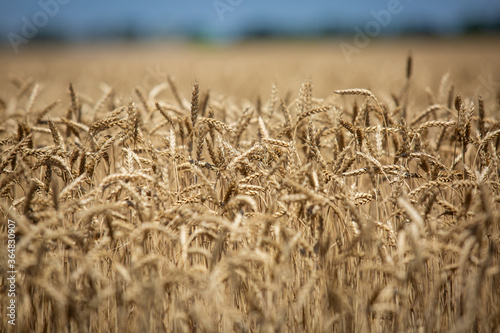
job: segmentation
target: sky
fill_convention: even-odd
[[[108,38],[112,36],[146,39],[169,37],[178,38],[197,38],[211,40],[237,40],[250,36],[278,35],[293,36],[309,36],[317,34],[354,34],[358,31],[384,36],[412,32],[443,35],[456,35],[480,26],[500,32],[500,0],[374,0],[341,1],[333,0],[145,0],[141,1],[121,0],[37,0],[32,1],[0,0],[0,42],[4,43],[35,38],[56,38],[66,40],[83,40]]]

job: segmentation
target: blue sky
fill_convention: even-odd
[[[500,25],[500,0],[384,0],[335,1],[331,0],[222,0],[218,1],[206,0],[146,0],[142,1],[120,0],[41,0],[31,1],[0,0],[0,41],[7,41],[9,32],[22,36],[23,27],[27,22],[34,23],[38,20],[37,35],[54,35],[68,39],[79,39],[100,38],[112,34],[127,34],[142,38],[152,38],[162,36],[193,36],[220,39],[237,39],[252,33],[312,34],[320,32],[352,33],[355,26],[364,28],[367,23],[374,20],[372,11],[386,10],[391,2],[399,2],[400,12],[391,16],[390,24],[382,28],[381,32],[391,34],[412,30],[441,34],[454,34],[462,32],[467,26],[484,24],[497,27],[497,32]],[[44,15],[44,4],[55,11],[51,15]],[[53,3],[57,3],[59,8],[54,9]]]

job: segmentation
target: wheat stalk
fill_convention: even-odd
[[[355,88],[354,89],[336,90],[333,92],[339,95],[353,95],[364,96],[372,98],[377,104],[380,108],[380,105],[374,94],[369,90],[365,89]]]

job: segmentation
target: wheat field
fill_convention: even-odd
[[[1,332],[500,332],[500,86],[487,78],[500,74],[498,42],[457,42],[453,47],[379,43],[363,51],[350,66],[333,46],[303,45],[245,45],[216,51],[206,46],[139,52],[130,49],[75,51],[36,50],[19,56],[0,55],[0,137],[1,281]],[[7,220],[15,221],[16,325],[7,325],[8,288]]]

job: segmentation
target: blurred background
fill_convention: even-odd
[[[500,0],[418,0],[372,0],[342,1],[320,0],[309,1],[301,0],[186,0],[147,0],[143,1],[121,0],[100,1],[96,0],[50,0],[28,1],[1,0],[0,5],[0,40],[7,45],[15,34],[22,37],[27,25],[33,24],[37,31],[30,39],[72,41],[112,39],[118,40],[171,38],[213,42],[227,42],[249,38],[275,37],[302,38],[349,35],[357,33],[354,29],[357,25],[363,30],[367,23],[374,19],[373,12],[378,13],[392,6],[396,9],[388,24],[383,26],[378,35],[397,36],[411,34],[450,36],[481,33],[496,34],[500,31]]]
[[[0,80],[7,83],[14,77],[21,81],[30,80],[45,83],[42,98],[65,95],[69,81],[87,95],[97,99],[107,85],[114,87],[126,97],[139,85],[145,92],[167,80],[168,74],[175,78],[181,92],[188,97],[194,81],[218,94],[253,100],[259,96],[268,96],[273,83],[280,85],[280,93],[297,92],[304,79],[313,79],[317,96],[327,96],[335,89],[356,87],[371,89],[390,101],[390,93],[400,89],[408,54],[413,53],[415,82],[412,87],[424,97],[426,87],[436,90],[442,77],[449,71],[452,79],[460,77],[459,90],[465,94],[483,94],[492,100],[500,86],[500,0],[370,0],[344,1],[320,0],[139,0],[34,0],[28,1],[0,0]],[[6,83],[0,91],[0,97],[15,93],[15,86]]]

